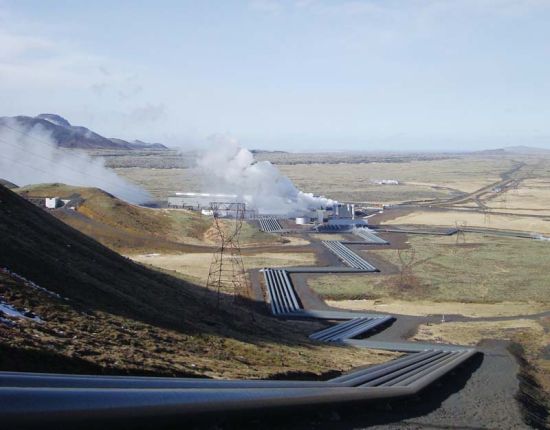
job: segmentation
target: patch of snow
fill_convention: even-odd
[[[544,236],[541,234],[533,234],[533,238],[536,240],[545,241],[550,241],[550,237],[546,236]]]
[[[22,313],[18,311],[12,306],[4,302],[0,299],[0,312],[4,313],[6,316],[15,317],[20,317],[24,318],[25,317]]]
[[[154,257],[162,255],[159,253],[151,253],[149,254],[144,254],[143,257]]]
[[[9,304],[0,296],[0,314],[4,314],[6,316],[13,318],[20,318],[32,320],[36,322],[42,323],[44,321],[37,316],[26,309],[22,311],[18,310],[13,306]]]

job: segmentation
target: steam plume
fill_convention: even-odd
[[[281,174],[277,167],[268,161],[262,161],[256,162],[252,153],[238,144],[234,139],[215,137],[212,142],[212,147],[201,156],[197,162],[198,167],[202,170],[207,182],[205,185],[212,191],[236,194],[246,202],[248,206],[257,210],[262,214],[298,216],[315,209],[319,209],[333,204],[332,200],[299,191],[289,178]]]
[[[133,203],[141,203],[151,199],[148,193],[139,187],[126,181],[104,166],[104,161],[100,158],[92,158],[82,151],[74,150],[63,150],[59,149],[49,133],[39,125],[31,129],[23,128],[17,120],[8,120],[5,126],[0,125],[0,177],[21,186],[39,183],[62,182],[70,185],[98,187],[120,198]]]

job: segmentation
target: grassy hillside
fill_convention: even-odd
[[[39,184],[18,189],[17,192],[23,195],[38,197],[49,197],[56,196],[66,199],[72,199],[76,204],[76,211],[63,208],[52,212],[55,216],[82,232],[96,239],[105,245],[124,253],[163,251],[185,251],[189,249],[181,245],[201,245],[209,246],[214,245],[212,231],[212,219],[193,211],[158,209],[151,209],[129,204],[97,188],[76,187],[63,184]],[[243,244],[265,244],[276,243],[279,238],[261,232],[247,224],[244,228],[241,236]]]
[[[0,185],[0,300],[20,310],[27,310],[44,322],[0,315],[0,369],[114,373],[265,377],[291,372],[304,372],[315,375],[387,359],[388,355],[353,349],[313,345],[308,342],[306,334],[318,327],[317,323],[308,322],[287,324],[259,314],[253,316],[242,308],[230,307],[220,310],[214,307],[214,300],[202,289],[184,281],[146,268],[123,257],[69,226]]]

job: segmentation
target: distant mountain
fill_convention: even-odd
[[[526,146],[511,146],[507,147],[475,151],[472,154],[490,155],[509,155],[513,154],[522,155],[541,155],[546,156],[550,155],[550,149]]]
[[[16,121],[23,132],[29,132],[36,127],[41,128],[47,132],[59,147],[66,148],[93,149],[122,149],[126,150],[139,149],[167,149],[164,145],[157,143],[150,144],[137,140],[130,142],[120,139],[104,137],[96,133],[85,127],[72,125],[64,118],[55,114],[41,114],[34,117],[25,116],[5,117],[0,117],[0,126],[10,127],[10,121]]]
[[[136,148],[139,149],[143,148],[144,149],[166,149],[168,148],[164,145],[160,143],[147,143],[140,140],[135,140],[131,142],[131,145]]]
[[[536,147],[524,146],[519,145],[521,146],[512,146],[503,148],[504,151],[508,153],[525,154],[527,155],[532,154],[550,154],[550,149],[540,148]]]
[[[257,149],[253,149],[249,151],[253,154],[283,154],[288,153],[287,151],[275,150],[265,150]]]

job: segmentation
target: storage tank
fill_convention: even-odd
[[[308,224],[309,220],[309,218],[303,217],[296,217],[295,221],[297,225],[303,225]]]
[[[325,210],[321,209],[317,210],[317,223],[322,224],[324,222],[325,216]]]

